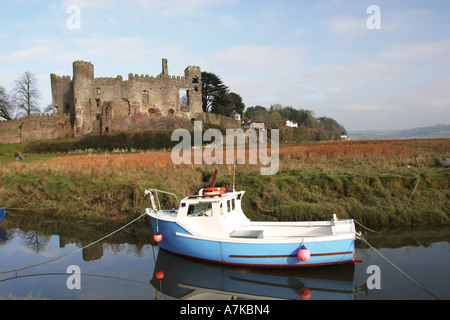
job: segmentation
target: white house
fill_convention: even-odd
[[[290,120],[287,120],[285,125],[288,127],[298,127],[298,123],[295,122]]]
[[[241,114],[240,114],[234,110],[231,113],[231,117],[235,120],[237,121],[241,121]]]

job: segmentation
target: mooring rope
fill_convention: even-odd
[[[0,274],[4,274],[9,273],[16,272],[32,268],[39,266],[58,260],[75,253],[80,251],[93,245],[107,238],[124,229],[133,223],[145,216],[147,213],[142,214],[142,215],[130,222],[120,228],[101,238],[87,245],[61,256],[41,263],[26,267],[18,269],[6,271],[0,271]]]
[[[103,275],[85,273],[81,273],[76,275],[85,276],[102,278],[120,280],[136,283],[141,284],[148,286],[152,286],[147,282],[144,282],[127,278],[120,277],[114,276]],[[0,282],[4,282],[17,279],[34,277],[47,276],[66,276],[69,274],[67,273],[44,273],[42,274],[32,274],[28,275],[16,276],[9,278],[4,279],[0,279]]]
[[[422,285],[397,266],[386,257],[369,243],[367,241],[362,235],[362,234],[357,232],[356,237],[364,243],[365,243],[369,246],[383,258],[395,268],[405,276],[425,291],[432,296],[437,300],[439,300],[439,298],[432,293]]]

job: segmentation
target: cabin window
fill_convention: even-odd
[[[231,212],[231,202],[229,199],[227,202],[227,212]]]
[[[235,200],[234,197],[231,201],[232,212],[233,211],[235,210]]]
[[[189,217],[212,217],[212,204],[210,203],[199,203],[197,204],[193,204],[189,205],[187,215]]]

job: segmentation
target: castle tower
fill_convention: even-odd
[[[54,114],[68,114],[70,115],[72,126],[74,122],[74,103],[73,88],[73,84],[72,80],[70,76],[65,76],[61,77],[51,73],[52,104]]]
[[[167,59],[162,59],[162,75],[167,75],[167,76],[169,75],[168,70],[168,63]]]
[[[196,66],[190,66],[185,69],[185,77],[189,79],[192,83],[192,89],[188,93],[188,99],[190,103],[191,107],[191,115],[192,119],[199,120],[203,119],[202,97],[202,93],[201,86],[202,86],[201,79],[201,71],[200,67]]]
[[[74,104],[74,133],[76,137],[80,137],[93,131],[93,124],[92,99],[92,86],[94,78],[94,67],[92,63],[81,61],[75,61],[73,64],[73,82]]]

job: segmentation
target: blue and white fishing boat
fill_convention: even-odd
[[[286,222],[252,222],[245,215],[241,206],[244,191],[232,191],[228,192],[223,188],[215,188],[200,189],[198,194],[186,197],[180,201],[174,194],[156,189],[145,189],[151,200],[151,208],[147,208],[146,212],[150,218],[154,233],[154,238],[161,249],[177,254],[206,261],[232,265],[240,265],[266,267],[302,267],[328,265],[354,262],[355,256],[355,226],[353,220],[338,220],[335,215],[331,221]],[[162,192],[175,196],[179,204],[179,209],[161,210],[158,194]]]

